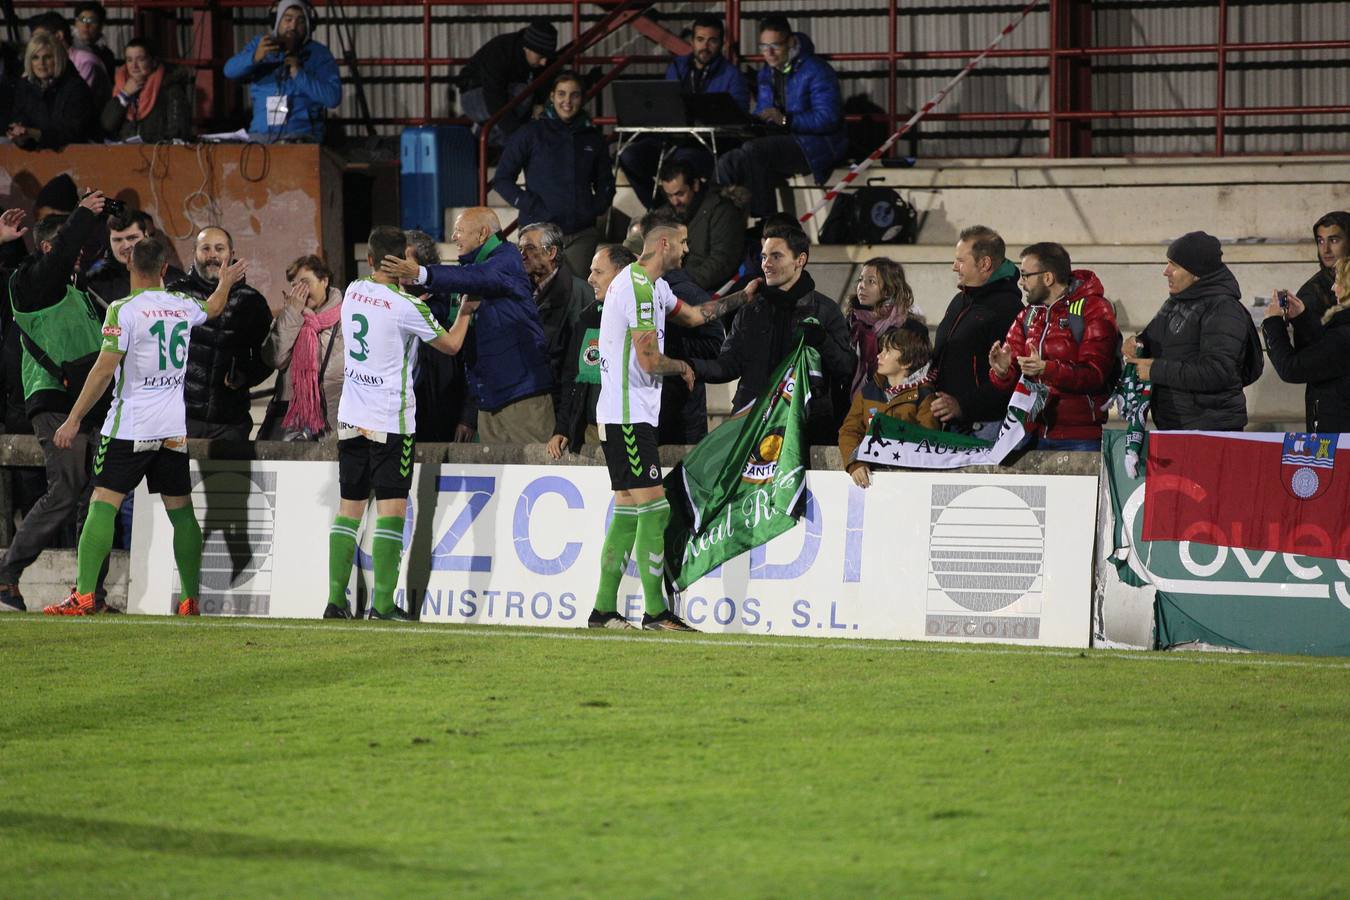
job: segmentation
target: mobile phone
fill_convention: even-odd
[[[1278,292],[1278,302],[1281,309],[1288,309],[1289,303],[1289,295],[1287,291],[1282,290]]]

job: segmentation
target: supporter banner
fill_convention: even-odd
[[[810,449],[806,432],[807,406],[811,397],[808,373],[820,367],[819,353],[799,342],[797,349],[775,372],[768,390],[746,414],[726,421],[703,439],[664,480],[673,515],[666,533],[667,578],[681,591],[719,565],[789,530],[800,519]]]
[[[1162,648],[1194,642],[1269,652],[1338,655],[1350,655],[1350,560],[1268,549],[1254,550],[1233,544],[1225,537],[1235,529],[1203,529],[1197,534],[1220,542],[1144,540],[1145,509],[1152,500],[1144,478],[1130,477],[1125,467],[1126,434],[1108,430],[1103,437],[1111,510],[1111,560],[1125,584],[1154,589],[1156,645]],[[1260,476],[1261,469],[1244,469],[1245,491],[1265,490],[1257,481],[1279,475]],[[1202,498],[1204,489],[1179,481],[1168,488],[1191,498]],[[1145,452],[1151,455],[1160,433],[1148,433]],[[1154,478],[1151,459],[1147,478]]]
[[[881,472],[864,492],[843,472],[810,472],[807,477],[802,519],[798,526],[724,564],[690,586],[675,608],[702,631],[804,636],[978,641],[1080,647],[1088,643],[1096,481],[1093,477]],[[419,466],[404,535],[408,545],[397,600],[418,607],[423,621],[584,628],[596,587],[599,556],[613,497],[603,466]],[[194,461],[194,502],[206,536],[201,603],[206,614],[317,618],[326,602],[327,533],[337,502],[337,467],[331,463]],[[170,614],[176,590],[171,529],[159,503],[141,489],[135,507],[130,593],[131,612]],[[635,619],[642,613],[641,585],[631,569],[620,590],[620,611]],[[358,561],[367,566],[373,516],[367,516]],[[368,571],[354,575],[349,594],[354,600],[371,579]]]
[[[874,416],[867,436],[854,454],[854,460],[879,466],[944,469],[976,465],[998,465],[1026,438],[1026,422],[1036,417],[1044,406],[1045,388],[1019,379],[996,440],[992,442],[948,432],[934,431],[881,414]]]
[[[1350,434],[1158,432],[1149,437],[1143,538],[1150,541],[1187,541],[1330,558],[1350,559]]]

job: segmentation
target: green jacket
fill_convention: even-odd
[[[56,304],[34,312],[13,311],[16,323],[58,367],[67,362],[99,352],[101,320],[93,305],[84,293],[70,283],[63,298]],[[31,415],[41,411],[68,412],[72,402],[65,385],[32,355],[24,341],[21,363],[21,372],[25,399]],[[35,396],[47,392],[53,396]],[[15,280],[11,275],[11,289]]]

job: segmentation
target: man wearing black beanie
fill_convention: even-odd
[[[1170,296],[1141,335],[1126,340],[1124,348],[1125,359],[1136,364],[1141,378],[1152,383],[1151,410],[1156,428],[1163,430],[1241,431],[1248,421],[1243,388],[1258,379],[1263,367],[1261,344],[1251,317],[1242,303],[1238,282],[1223,261],[1219,240],[1198,230],[1179,237],[1168,247],[1165,274]]]
[[[523,90],[557,54],[558,34],[552,23],[543,19],[536,19],[523,29],[495,37],[482,46],[470,59],[458,77],[461,112],[481,125]],[[489,143],[500,146],[506,137],[531,118],[533,101],[522,101],[495,125]]]

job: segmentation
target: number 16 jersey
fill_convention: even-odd
[[[113,401],[100,432],[111,439],[142,441],[182,437],[186,435],[184,383],[191,329],[207,320],[205,302],[187,295],[160,289],[148,289],[134,292],[109,307],[102,332],[101,350],[123,354],[114,376]]]

